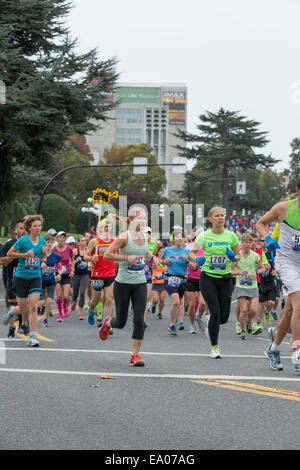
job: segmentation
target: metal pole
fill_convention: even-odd
[[[154,163],[144,164],[136,164],[136,165],[132,163],[133,164],[105,164],[91,165],[87,164],[75,165],[67,167],[55,174],[46,184],[42,191],[39,202],[37,213],[40,214],[43,198],[47,189],[52,182],[60,175],[69,170],[77,168],[96,168],[96,167],[100,168],[107,167],[113,167],[117,168],[124,167],[145,167],[160,166],[158,167],[167,166],[185,166],[185,164],[176,163],[172,164],[158,164]]]

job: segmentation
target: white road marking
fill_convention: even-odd
[[[45,374],[91,376],[102,376],[100,375],[117,377],[140,378],[156,378],[179,379],[190,379],[195,380],[199,379],[216,380],[224,379],[231,380],[233,379],[238,380],[276,381],[287,382],[300,382],[300,378],[267,376],[246,376],[224,375],[205,375],[183,374],[155,374],[135,373],[131,373],[100,371],[95,372],[77,371],[50,370],[30,369],[22,369],[0,368],[0,372],[26,373]]]
[[[2,349],[0,345],[0,350],[4,349],[7,351],[18,351],[24,353],[24,351],[33,352],[31,351],[40,352],[48,352],[71,353],[84,353],[93,354],[97,353],[104,354],[125,354],[129,356],[133,353],[131,351],[115,350],[79,349],[72,349],[46,348],[42,347],[38,348],[29,348],[23,349],[15,347],[2,347]],[[190,357],[208,357],[211,356],[207,353],[187,353],[165,352],[151,352],[141,351],[141,355],[160,356]],[[262,358],[266,359],[264,355],[232,354],[225,354],[221,353],[223,358],[234,358],[255,359]],[[290,356],[281,356],[281,359],[290,359]],[[13,341],[6,338],[5,339],[9,342]],[[29,340],[14,340],[17,341],[27,341]]]

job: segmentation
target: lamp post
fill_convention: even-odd
[[[96,215],[98,215],[98,211],[96,207],[92,206],[87,207],[83,206],[81,209],[82,213],[88,213],[88,231],[90,230],[91,226],[91,215],[92,213]],[[92,198],[88,198],[87,201],[90,205],[92,202]]]
[[[142,170],[149,167],[166,167],[170,166],[175,167],[186,167],[185,163],[172,163],[168,164],[148,163],[134,163],[130,164],[102,164],[92,165],[88,164],[74,165],[67,167],[63,169],[57,173],[47,182],[42,191],[39,202],[37,212],[40,215],[43,198],[49,186],[57,177],[61,175],[65,172],[73,169],[80,168],[113,168],[132,167],[135,171],[139,168]],[[146,173],[141,173],[144,174]]]

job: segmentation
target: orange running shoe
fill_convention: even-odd
[[[142,359],[138,354],[139,353],[135,353],[131,356],[130,365],[135,366],[144,366],[144,363]]]
[[[99,336],[101,340],[106,340],[109,334],[110,329],[111,327],[109,326],[108,328],[107,324],[110,320],[110,318],[105,318],[104,322],[100,330],[99,331]]]

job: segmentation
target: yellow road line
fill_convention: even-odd
[[[44,336],[37,332],[36,335],[39,340],[47,342],[55,342],[55,340],[53,340]],[[23,339],[29,339],[29,336],[25,335],[22,333],[17,333],[17,331],[18,323],[15,323],[16,331],[16,336]]]
[[[291,395],[299,396],[300,398],[300,392],[293,391],[285,389],[279,389],[277,388],[254,384],[243,383],[235,381],[225,380],[219,380],[219,382],[227,384],[231,384],[240,386],[248,388],[260,389],[261,390],[278,392]]]
[[[263,387],[259,385],[236,382],[230,381],[220,381],[198,380],[191,380],[192,382],[207,385],[228,389],[240,391],[262,395],[296,401],[300,401],[300,395],[293,391],[284,390],[268,387]]]

